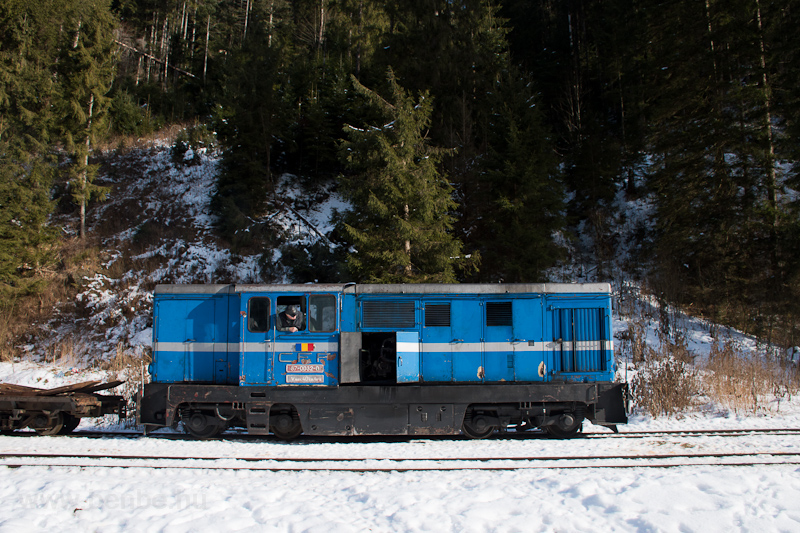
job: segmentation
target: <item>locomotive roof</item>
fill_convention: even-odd
[[[585,283],[493,284],[361,284],[350,283],[346,284],[200,284],[158,285],[154,291],[159,294],[222,294],[248,292],[349,292],[357,294],[503,294],[526,293],[551,294],[580,293],[595,293],[608,294],[612,291],[609,283]]]
[[[520,283],[518,284],[360,284],[354,285],[352,289],[348,286],[347,291],[354,290],[356,294],[492,294],[533,293],[546,294],[569,293],[601,293],[608,294],[611,290],[609,283],[574,284],[554,283],[526,284]]]

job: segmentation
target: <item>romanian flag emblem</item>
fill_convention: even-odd
[[[316,346],[312,343],[301,343],[295,345],[295,351],[300,352],[309,352],[314,351],[315,347]]]

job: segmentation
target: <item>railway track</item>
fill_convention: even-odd
[[[606,432],[579,433],[574,439],[607,439],[612,438],[635,439],[653,437],[690,437],[699,436],[737,437],[751,435],[770,435],[783,436],[800,435],[800,428],[751,428],[745,429],[681,430],[623,431],[618,433]],[[300,436],[296,442],[396,442],[426,440],[432,441],[463,440],[461,435],[450,435],[446,436],[376,436],[330,437]],[[71,438],[117,438],[138,439],[146,436],[140,431],[97,431],[86,430],[75,432],[65,436]],[[521,440],[534,438],[550,438],[546,433],[540,431],[496,433],[491,439],[498,440]],[[225,432],[216,440],[269,441],[280,440],[273,436],[253,435],[245,433]],[[187,434],[174,432],[148,433],[145,438],[173,440],[197,440]],[[17,432],[10,435],[16,437],[39,437],[35,432]]]
[[[249,456],[245,457],[225,456],[192,457],[188,456],[151,456],[122,454],[62,453],[0,453],[0,465],[9,468],[35,467],[41,468],[125,468],[248,471],[304,471],[385,472],[445,471],[479,470],[484,471],[508,471],[546,469],[642,468],[668,468],[694,466],[800,465],[800,451],[764,450],[766,451],[732,452],[553,456],[479,457],[348,458]]]

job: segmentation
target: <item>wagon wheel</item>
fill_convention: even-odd
[[[579,432],[582,427],[583,417],[581,413],[568,412],[561,415],[557,423],[545,427],[546,430],[552,437],[562,439],[574,438]]]
[[[49,415],[42,413],[35,416],[29,426],[36,431],[37,434],[43,436],[57,435],[61,430],[64,424],[64,417],[62,412],[59,411]]]
[[[275,414],[271,414],[270,419],[270,430],[276,437],[282,440],[291,440],[299,436],[302,432],[302,426],[296,410],[292,408],[289,410],[285,410]]]
[[[58,434],[64,435],[69,434],[77,428],[80,423],[80,417],[77,417],[68,413],[63,413],[63,425]]]
[[[181,420],[183,424],[185,431],[195,438],[200,439],[209,439],[215,437],[226,429],[226,423],[215,416],[204,413],[200,411],[192,411],[181,416]]]
[[[496,425],[492,424],[488,419],[481,415],[477,415],[470,419],[469,416],[465,417],[462,426],[462,432],[468,437],[472,439],[483,439],[489,437],[497,429]]]

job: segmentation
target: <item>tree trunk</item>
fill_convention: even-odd
[[[268,27],[268,47],[271,47],[273,30],[274,16],[274,0],[270,2],[269,16]]]
[[[406,239],[404,243],[404,249],[405,253],[408,258],[408,262],[404,269],[406,277],[411,277],[412,273],[411,256],[411,244],[409,239]],[[404,218],[407,222],[410,216],[410,212],[409,205],[405,203],[404,208]]]
[[[88,119],[86,131],[85,150],[80,182],[81,192],[80,217],[80,239],[84,240],[86,236],[86,206],[87,202],[88,172],[88,165],[89,153],[91,149],[91,130],[93,114],[94,94],[90,94]]]
[[[251,8],[251,4],[250,0],[246,0],[244,23],[242,42],[246,39],[246,36],[248,27],[249,17],[249,13]]]
[[[209,42],[210,30],[210,15],[208,15],[207,22],[207,27],[205,43],[204,65],[203,68],[203,84],[205,87],[206,81],[207,68],[208,56]]]
[[[325,0],[320,0],[320,18],[319,33],[318,40],[320,48],[322,48],[324,37],[325,15],[325,8],[324,4]]]
[[[714,78],[715,82],[717,82],[717,62],[715,54],[715,44],[713,38],[713,34],[709,0],[706,0],[705,5],[706,8],[707,24],[712,62],[713,62]]]
[[[760,57],[762,72],[762,82],[765,100],[765,122],[768,144],[769,162],[767,190],[768,190],[768,200],[772,213],[772,225],[774,229],[777,225],[777,179],[775,165],[775,151],[771,114],[771,94],[767,71],[765,46],[763,32],[760,4],[760,0],[756,0],[757,12],[757,20],[759,33]]]

